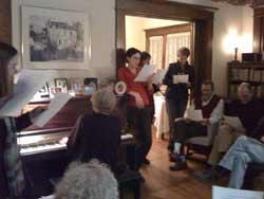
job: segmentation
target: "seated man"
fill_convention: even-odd
[[[257,128],[254,132],[254,133],[250,135],[253,137],[249,137],[243,136],[239,137],[232,147],[229,150],[221,161],[219,165],[222,167],[231,171],[231,177],[229,183],[229,187],[232,188],[240,189],[242,186],[244,181],[244,177],[249,163],[263,163],[264,165],[264,119],[262,119],[262,120]]]
[[[118,152],[120,147],[121,141],[121,126],[120,122],[118,118],[112,115],[114,109],[116,104],[116,97],[110,89],[105,88],[95,92],[91,99],[92,104],[93,112],[92,114],[87,114],[81,117],[77,123],[75,130],[71,136],[68,143],[69,148],[73,155],[73,158],[82,162],[88,162],[92,159],[97,159],[102,162],[107,164],[115,171],[118,161]]]
[[[222,118],[223,108],[224,104],[221,98],[214,94],[214,86],[213,82],[207,81],[202,84],[201,89],[201,96],[197,97],[193,100],[192,105],[188,111],[189,112],[193,110],[201,110],[203,118],[201,121],[193,121],[188,118],[188,112],[187,114],[187,118],[180,119],[176,119],[175,127],[175,131],[173,136],[174,146],[174,154],[176,161],[174,165],[169,168],[174,171],[183,169],[187,167],[186,160],[184,153],[183,143],[192,137],[195,137],[204,135],[206,136],[214,128],[209,128],[213,125],[217,125]]]
[[[238,98],[240,99],[235,100],[229,104],[225,108],[225,113],[226,115],[239,117],[243,126],[244,127],[236,129],[225,122],[220,126],[218,133],[215,138],[213,146],[209,157],[208,164],[209,168],[204,171],[196,173],[195,176],[202,180],[210,180],[214,179],[215,175],[215,167],[219,162],[221,158],[224,154],[226,152],[239,136],[244,135],[250,136],[250,135],[254,130],[264,113],[263,103],[260,100],[253,98],[253,92],[251,87],[249,83],[242,83],[238,89]]]

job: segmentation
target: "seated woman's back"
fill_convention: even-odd
[[[120,144],[121,128],[120,123],[116,117],[108,115],[98,113],[94,113],[90,115],[85,115],[81,118],[77,132],[75,141],[73,149],[75,156],[83,162],[86,162],[94,158],[96,158],[101,161],[108,164],[112,167],[117,161],[117,154]]]

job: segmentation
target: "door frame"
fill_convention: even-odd
[[[144,17],[158,18],[162,19],[179,20],[189,21],[193,23],[194,41],[194,49],[190,49],[194,52],[193,58],[194,64],[196,68],[197,84],[200,84],[202,80],[211,79],[212,75],[212,52],[213,30],[214,12],[218,9],[211,7],[209,7],[180,3],[157,0],[116,0],[116,49],[126,49],[125,44],[126,39],[125,32],[125,15]]]

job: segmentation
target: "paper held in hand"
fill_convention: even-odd
[[[213,199],[264,199],[264,192],[252,191],[243,190],[237,189],[226,188],[217,186],[213,186]]]
[[[56,77],[56,72],[54,71],[32,70],[24,70],[20,73],[18,81],[15,85],[13,94],[10,100],[6,102],[2,108],[0,110],[0,116],[3,117],[16,117],[20,115],[21,115],[22,110],[26,104],[30,101],[37,92],[39,90],[44,86],[46,82],[50,81]]]
[[[185,83],[188,84],[189,82],[189,75],[173,75],[173,84]]]
[[[137,76],[134,80],[136,82],[147,82],[150,76],[154,74],[155,70],[155,67],[152,65],[144,65],[142,69],[140,71]]]
[[[243,130],[244,128],[242,123],[240,119],[239,118],[239,117],[228,116],[224,116],[224,122],[231,126],[233,128],[239,130]]]
[[[202,110],[198,109],[200,110],[188,109],[187,114],[187,119],[189,119],[193,121],[199,122],[203,120],[204,119],[203,117]]]
[[[153,83],[157,85],[157,84],[161,84],[163,80],[166,73],[166,70],[162,69],[161,69],[157,70],[157,71],[153,78]]]
[[[63,93],[58,93],[60,94],[56,94],[55,97],[50,103],[47,110],[46,110],[36,118],[34,119],[33,124],[38,125],[36,126],[42,127],[50,121],[63,107],[72,97],[71,95]]]

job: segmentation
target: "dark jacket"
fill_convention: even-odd
[[[5,160],[7,157],[4,156],[5,152],[5,149],[6,151],[8,147],[17,147],[16,140],[14,140],[13,144],[8,146],[7,142],[7,138],[8,134],[7,128],[3,119],[0,119],[0,198],[6,198],[9,194],[8,183],[6,175],[7,172],[5,168],[6,167]],[[12,129],[15,130],[11,133],[15,134],[20,131],[32,124],[31,123],[30,118],[28,114],[26,114],[14,119],[15,121],[16,129]],[[16,138],[16,134],[12,137]]]
[[[169,65],[169,68],[164,78],[163,83],[168,86],[167,90],[166,95],[167,98],[178,99],[188,99],[188,88],[189,88],[187,84],[173,84],[173,76],[175,75],[179,75],[188,74],[189,76],[189,82],[191,83],[191,87],[192,89],[195,83],[195,74],[194,67],[188,64],[188,62],[183,68],[179,62],[176,63],[173,63]]]
[[[256,128],[260,120],[264,115],[264,105],[262,101],[258,99],[252,99],[251,101],[246,104],[242,104],[240,100],[235,100],[225,106],[225,115],[234,116],[235,116],[239,117],[241,121],[247,132],[247,135],[250,136],[250,135]]]
[[[72,158],[79,160],[83,162],[88,162],[92,159],[97,159],[102,162],[108,164],[114,170],[118,162],[118,152],[120,147],[121,141],[121,126],[120,122],[117,117],[109,115],[105,115],[96,113],[88,114],[81,117],[77,123],[75,133],[74,131],[69,140],[68,146],[74,157]]]

